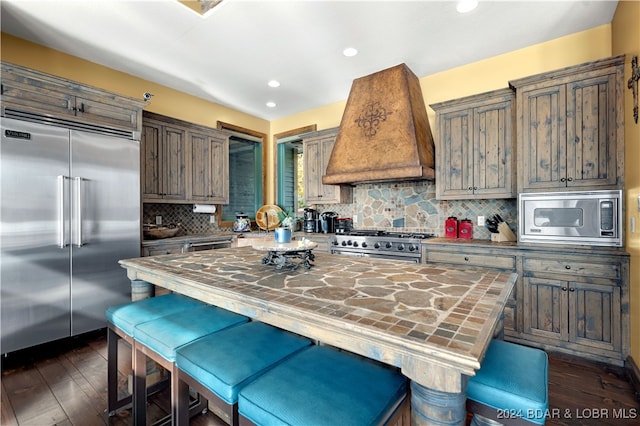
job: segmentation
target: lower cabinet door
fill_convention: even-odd
[[[606,350],[617,351],[621,350],[621,314],[620,287],[613,285],[605,285],[569,282],[569,326],[569,337],[570,341],[595,348]]]
[[[566,281],[555,280],[540,278],[524,277],[523,285],[524,291],[524,332],[531,335],[538,336],[552,341],[568,341],[569,337],[568,314],[568,285]]]

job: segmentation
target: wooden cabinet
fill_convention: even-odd
[[[515,121],[514,92],[509,88],[431,105],[436,112],[437,133],[436,144],[436,198],[441,199],[475,199],[516,198],[515,159]]]
[[[142,142],[142,159],[141,168],[143,201],[152,202],[160,200],[186,200],[186,174],[187,170],[186,157],[186,129],[174,126],[160,121],[145,119],[143,125]]]
[[[156,245],[143,246],[143,256],[167,255],[168,254],[179,254],[185,252],[185,245],[182,243],[170,243],[166,244]]]
[[[583,354],[587,353],[599,360],[616,359],[619,363],[625,359],[620,355],[628,350],[625,337],[628,333],[628,288],[623,277],[628,266],[624,261],[608,256],[564,256],[562,260],[546,256],[526,255],[523,259],[523,278],[522,282],[523,306],[523,336],[543,347],[559,348],[567,352]]]
[[[617,365],[622,365],[629,352],[630,338],[629,298],[629,254],[615,249],[594,249],[563,246],[520,246],[514,243],[495,243],[479,240],[461,241],[436,238],[423,244],[423,256],[426,263],[446,263],[469,267],[478,266],[518,272],[518,280],[506,304],[504,314],[504,335],[507,340]]]
[[[623,187],[624,167],[624,136],[623,132],[624,92],[624,55],[512,81],[510,85],[516,89],[518,130],[518,189],[522,192],[571,189],[619,189]]]
[[[2,62],[2,75],[1,100],[4,107],[18,116],[22,113],[40,114],[87,125],[119,130],[118,135],[129,134],[135,139],[139,139],[141,127],[142,109],[146,103],[142,101],[114,94],[100,89],[22,67]]]
[[[189,136],[191,147],[191,173],[189,174],[191,199],[195,202],[229,204],[229,188],[228,181],[229,171],[228,167],[229,161],[228,140],[225,135],[209,132],[199,132],[191,129]]]
[[[220,204],[227,204],[229,200],[229,180],[228,133],[151,113],[145,112],[143,124],[141,178],[143,202],[199,203]]]
[[[312,133],[303,139],[304,174],[305,194],[305,200],[307,204],[321,204],[352,203],[352,188],[349,186],[335,185],[324,185],[322,182],[322,177],[325,173],[326,169],[335,141],[338,129],[334,128]]]

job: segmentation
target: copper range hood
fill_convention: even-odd
[[[434,179],[434,143],[418,78],[404,63],[394,67],[354,80],[347,102],[333,150],[322,180],[324,184],[352,184],[370,182]]]

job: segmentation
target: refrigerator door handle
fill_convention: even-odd
[[[76,228],[76,244],[78,248],[83,246],[82,231],[82,177],[74,177],[75,185],[75,190],[76,222],[75,220]]]
[[[62,249],[67,247],[65,227],[65,180],[69,179],[69,176],[59,175],[57,176],[58,188],[58,243],[58,247]]]

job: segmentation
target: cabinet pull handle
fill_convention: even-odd
[[[80,108],[78,108],[78,112],[84,113],[85,112],[84,107],[84,103],[81,103],[80,106]]]
[[[571,268],[571,266],[569,265],[565,265],[565,269],[570,270]]]
[[[562,287],[562,291],[567,291],[567,287]]]

